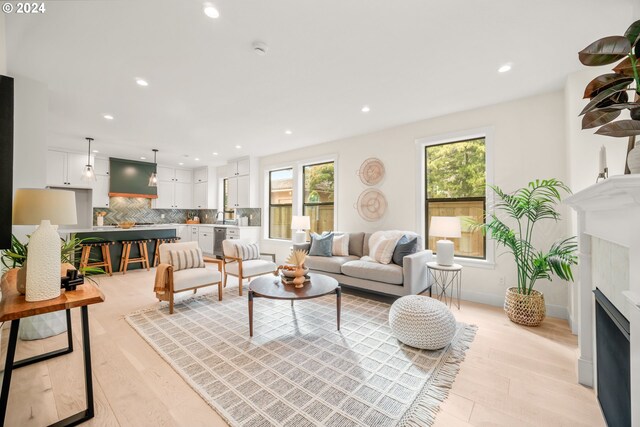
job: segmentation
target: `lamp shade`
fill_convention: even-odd
[[[310,225],[310,217],[308,216],[293,216],[292,218],[291,229],[294,230],[307,230],[311,228]]]
[[[453,217],[435,216],[431,218],[429,230],[429,235],[432,236],[450,238],[461,238],[461,223],[459,217]]]
[[[13,225],[35,225],[39,224],[44,220],[49,220],[51,224],[60,225],[72,225],[77,224],[77,218],[75,198],[75,193],[71,191],[47,189],[17,189],[14,200],[13,209]]]

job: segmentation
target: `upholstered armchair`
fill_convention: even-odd
[[[228,239],[223,241],[224,265],[224,285],[226,288],[227,280],[227,276],[230,275],[238,278],[239,288],[239,295],[242,296],[243,282],[244,278],[249,280],[253,277],[268,274],[277,275],[277,266],[275,262],[275,254],[267,253],[260,253],[257,244],[249,244],[240,240],[232,240]],[[271,257],[271,261],[260,258],[263,256],[267,256]]]
[[[218,259],[203,258],[197,242],[182,242],[180,243],[165,243],[160,246],[159,251],[160,263],[157,268],[154,288],[157,298],[161,301],[168,301],[171,315],[174,310],[174,293],[192,290],[195,294],[197,289],[206,286],[218,285],[218,300],[222,300],[223,295],[222,280],[223,262]],[[206,268],[205,263],[211,263],[217,266],[216,270]],[[184,253],[189,256],[179,256]]]

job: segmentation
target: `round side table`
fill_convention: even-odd
[[[457,308],[460,309],[461,284],[462,272],[462,266],[458,264],[454,264],[449,266],[441,265],[436,262],[427,262],[427,268],[429,276],[433,281],[431,286],[436,285],[435,292],[436,297],[451,307],[455,291],[457,302]],[[447,295],[447,291],[449,291],[449,295]]]

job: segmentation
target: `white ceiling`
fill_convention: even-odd
[[[222,15],[215,21],[203,15],[201,0],[139,0],[135,1],[49,1],[45,15],[6,15],[8,66],[11,75],[26,76],[46,83],[49,88],[49,145],[84,151],[84,136],[95,137],[95,146],[105,155],[136,158],[143,154],[152,159],[151,148],[160,148],[159,163],[185,162],[188,167],[201,163],[223,163],[226,159],[248,154],[259,156],[561,88],[568,73],[581,69],[576,52],[598,37],[623,33],[632,19],[632,0],[439,0],[405,0],[392,2],[377,0],[212,0]],[[268,56],[258,57],[250,47],[256,39],[269,44]],[[499,66],[510,61],[514,68],[506,74],[496,73]],[[146,89],[135,85],[136,76],[150,81]],[[359,110],[367,103],[372,111],[365,115]],[[106,113],[116,116],[111,122],[101,117]],[[294,131],[291,136],[284,135],[285,128]]]

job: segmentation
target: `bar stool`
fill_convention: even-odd
[[[116,243],[108,240],[103,242],[81,243],[80,245],[82,248],[80,264],[80,268],[81,272],[84,268],[91,267],[105,267],[107,275],[112,276],[113,271],[110,254],[110,246]],[[98,246],[101,250],[102,260],[90,262],[90,257],[91,249]]]
[[[126,273],[129,264],[134,263],[141,263],[142,268],[146,268],[149,272],[150,267],[148,255],[147,243],[151,240],[144,239],[138,240],[122,241],[123,248],[122,253],[119,272]],[[138,244],[139,253],[139,257],[135,258],[130,258],[131,248],[133,244]]]
[[[160,238],[156,239],[156,243],[155,247],[153,265],[155,268],[159,263],[159,248],[161,244],[166,243],[175,243],[181,239],[180,237],[173,237],[169,238]]]

